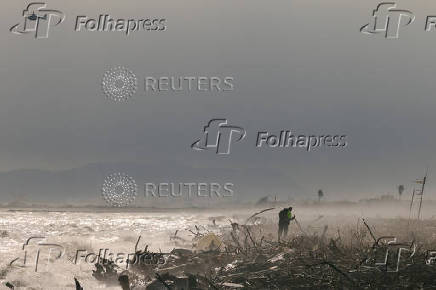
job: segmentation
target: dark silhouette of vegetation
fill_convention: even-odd
[[[320,190],[322,189],[318,190],[318,200],[320,203],[321,200],[324,196],[324,194],[322,190]]]
[[[398,188],[399,200],[401,200],[401,197],[403,193],[405,188],[404,189],[404,185],[399,185]]]

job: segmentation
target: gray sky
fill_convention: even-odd
[[[0,52],[0,171],[23,169],[60,170],[86,166],[90,163],[130,162],[171,167],[181,167],[195,175],[200,169],[203,175],[214,169],[245,172],[244,185],[264,179],[271,191],[275,191],[274,185],[310,196],[322,187],[328,197],[351,199],[396,191],[396,185],[403,183],[410,189],[410,182],[424,173],[425,167],[436,168],[434,125],[436,121],[436,60],[433,56],[436,32],[424,32],[425,16],[436,14],[436,4],[430,1],[415,3],[397,1],[399,8],[413,11],[417,18],[415,22],[402,30],[399,40],[386,40],[380,35],[371,36],[359,33],[360,27],[368,22],[379,1],[290,1],[191,1],[104,1],[49,1],[48,8],[60,10],[66,14],[65,22],[51,29],[49,38],[37,40],[30,35],[13,35],[8,29],[21,20],[20,16],[27,3],[10,0],[3,4],[0,35],[2,48]],[[106,100],[99,87],[104,71],[116,65],[128,66],[140,78],[148,76],[234,76],[235,91],[225,93],[165,93],[145,95],[141,87],[129,103],[119,104]],[[266,130],[277,132],[287,129],[308,134],[347,134],[348,146],[345,150],[319,150],[314,153],[296,149],[260,150],[254,146],[256,132]],[[248,133],[246,141],[234,145],[230,156],[217,156],[208,152],[194,152],[189,145],[201,137],[202,129],[210,118],[226,118],[234,125],[245,127]],[[115,18],[166,18],[167,30],[163,32],[135,32],[128,36],[120,32],[73,32],[75,17],[79,14],[97,18],[99,14],[109,14]],[[430,175],[429,194],[433,196],[434,186]]]

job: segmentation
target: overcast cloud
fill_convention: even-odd
[[[314,199],[317,188],[323,188],[327,198],[357,198],[396,192],[397,184],[404,184],[410,189],[411,181],[423,174],[426,166],[436,169],[436,136],[434,126],[436,122],[436,60],[434,53],[436,32],[424,32],[424,17],[436,14],[436,4],[430,1],[397,1],[400,8],[413,11],[418,19],[402,31],[399,40],[387,40],[382,37],[360,34],[359,28],[368,22],[377,1],[316,0],[312,1],[221,1],[169,1],[100,1],[53,1],[48,2],[48,8],[60,10],[66,14],[65,22],[51,29],[49,38],[37,40],[28,35],[19,36],[9,32],[10,27],[21,20],[20,15],[28,2],[14,1],[3,3],[0,34],[0,170],[6,172],[18,169],[35,169],[57,171],[85,167],[89,164],[140,163],[150,171],[137,173],[145,178],[164,178],[167,171],[175,178],[186,176],[201,176],[225,179],[232,176],[215,176],[224,172],[235,172],[235,185],[245,189],[243,194],[258,196],[274,192],[284,196],[290,193]],[[140,80],[137,94],[128,103],[114,103],[103,97],[100,84],[104,71],[116,65],[128,66],[140,79],[149,76],[234,76],[235,91],[222,93],[175,93],[145,94]],[[287,129],[306,134],[347,134],[348,146],[343,150],[322,149],[309,152],[299,149],[260,149],[255,147],[256,131],[280,132]],[[136,18],[155,17],[167,19],[167,32],[135,32],[128,36],[115,32],[74,32],[75,16],[84,15],[97,18],[99,14],[109,14],[115,18]],[[209,152],[194,152],[189,146],[201,136],[203,127],[211,118],[227,118],[232,125],[240,126],[247,130],[247,139],[233,146],[230,156],[219,156]],[[429,195],[434,197],[434,178],[430,172]],[[179,168],[185,172],[178,177],[172,168]],[[161,173],[158,177],[152,173],[157,166]]]

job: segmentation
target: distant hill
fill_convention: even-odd
[[[143,196],[144,183],[149,182],[155,183],[164,182],[213,182],[224,183],[229,182],[234,184],[236,198],[243,200],[256,200],[260,197],[272,193],[277,194],[277,196],[288,197],[290,192],[300,192],[298,184],[276,171],[256,169],[248,170],[243,170],[223,168],[195,168],[177,165],[153,165],[129,163],[93,163],[82,167],[65,170],[53,171],[30,169],[17,170],[6,172],[0,172],[0,202],[44,202],[70,204],[89,203],[97,203],[101,202],[100,194],[101,186],[106,176],[116,172],[122,172],[134,177],[138,186],[138,195]]]

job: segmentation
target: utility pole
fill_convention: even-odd
[[[420,200],[419,208],[418,213],[418,220],[420,220],[421,216],[422,201],[423,199],[424,191],[427,178],[428,169],[426,169],[426,172],[424,178],[421,180],[419,180],[420,182],[417,181],[417,183],[421,183]]]
[[[421,184],[421,188],[420,189],[416,189],[414,186],[412,193],[412,197],[409,209],[409,222],[412,217],[412,210],[415,199],[416,196],[420,196],[420,198],[418,210],[417,219],[420,220],[421,218],[422,203],[423,199],[424,191],[427,180],[428,172],[428,168],[427,168],[423,179],[416,179],[414,182],[418,184]]]

